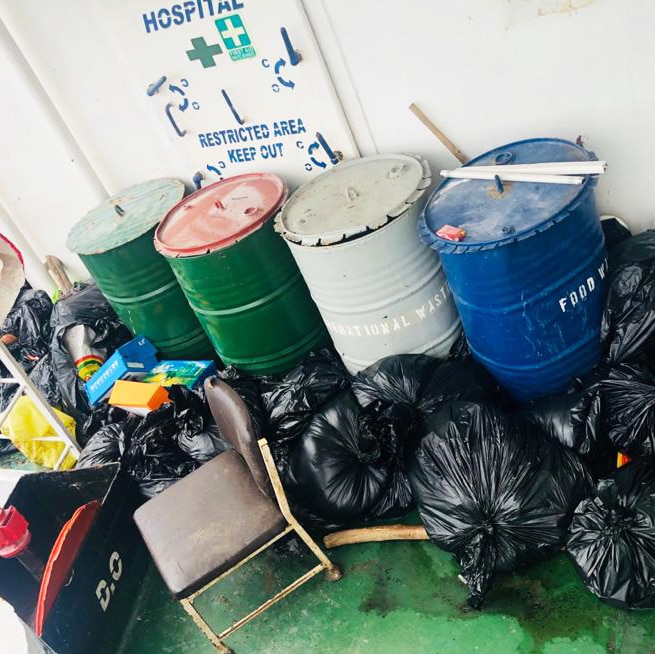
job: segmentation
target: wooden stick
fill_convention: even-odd
[[[345,545],[372,542],[379,542],[397,540],[430,540],[423,525],[385,525],[365,528],[353,529],[336,532],[329,534],[324,537],[324,546],[329,549]]]
[[[442,143],[462,164],[469,160],[455,145],[421,110],[414,102],[408,108]]]
[[[581,185],[584,181],[584,177],[569,175],[540,175],[532,173],[510,173],[500,172],[495,174],[492,172],[480,172],[475,170],[476,167],[465,167],[460,169],[450,170],[444,170],[440,171],[440,175],[445,178],[485,180],[493,180],[498,176],[502,181],[525,182],[554,184]]]
[[[48,272],[64,295],[68,294],[72,290],[73,286],[66,272],[63,264],[59,258],[48,254],[45,258],[46,268]]]

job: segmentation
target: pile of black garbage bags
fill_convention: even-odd
[[[82,445],[88,440],[89,427],[93,431],[95,426],[106,422],[107,408],[94,409],[89,405],[82,380],[78,376],[75,363],[66,347],[64,337],[68,329],[77,325],[89,327],[94,335],[92,346],[103,349],[109,355],[118,347],[133,338],[128,330],[120,321],[95,284],[78,284],[68,296],[60,298],[54,305],[45,291],[32,289],[27,283],[20,293],[7,317],[0,327],[0,336],[10,337],[9,350],[50,405],[73,417],[76,421],[76,437]],[[0,389],[0,411],[6,408],[17,390],[17,385],[1,384]],[[5,377],[11,376],[0,362],[0,374]],[[13,446],[6,440],[5,450],[13,450]]]
[[[79,325],[84,326],[90,336],[88,346],[109,356],[120,346],[132,339],[132,335],[122,323],[95,284],[76,284],[72,292],[53,303],[45,291],[33,290],[28,284],[21,291],[5,321],[0,327],[0,336],[10,335],[9,350],[50,405],[73,417],[76,422],[76,439],[84,448],[76,467],[85,467],[118,461],[137,482],[144,497],[151,497],[226,449],[227,445],[221,437],[206,406],[202,392],[193,392],[183,387],[173,387],[169,394],[173,401],[143,418],[103,403],[95,407],[91,406],[65,338],[70,329]],[[17,385],[0,385],[0,410],[6,408],[17,389]],[[0,454],[15,451],[10,441],[0,441]],[[9,371],[0,369],[2,376],[9,376]]]
[[[606,306],[602,330],[603,357],[584,379],[574,379],[566,392],[521,405],[509,398],[485,369],[469,357],[464,343],[457,344],[450,359],[442,362],[422,355],[389,356],[351,378],[330,350],[316,352],[282,379],[262,379],[244,395],[262,432],[268,437],[282,480],[296,515],[311,528],[333,529],[398,518],[416,507],[432,541],[456,557],[469,589],[469,604],[479,609],[496,574],[515,570],[567,548],[586,586],[601,599],[623,608],[655,608],[655,231],[632,237],[620,230],[610,248]],[[617,452],[635,460],[617,470]]]
[[[151,498],[179,479],[187,475],[204,463],[226,450],[229,446],[220,436],[201,393],[197,393],[182,386],[172,386],[169,390],[170,402],[142,417],[112,408],[113,415],[108,415],[104,424],[97,429],[83,449],[77,464],[78,469],[108,463],[119,462],[136,481],[144,498]]]
[[[606,306],[602,328],[602,360],[585,378],[572,380],[566,392],[520,405],[508,397],[492,376],[470,356],[463,338],[445,361],[411,354],[388,357],[351,377],[331,349],[316,350],[283,377],[252,377],[229,367],[218,374],[244,398],[258,433],[267,437],[294,513],[307,527],[323,530],[362,526],[381,520],[399,519],[417,508],[431,541],[456,557],[469,590],[469,604],[480,609],[495,576],[539,560],[566,548],[586,586],[602,600],[624,608],[655,608],[655,231],[632,237],[616,223],[604,223],[609,251]],[[62,340],[68,326],[87,323],[108,353],[131,337],[93,284],[51,307],[42,298],[24,302],[15,320],[30,324],[30,311],[52,312],[49,319],[19,338],[21,361],[35,372],[42,366],[38,383],[52,404],[77,418],[84,448],[77,467],[120,461],[138,482],[144,496],[150,497],[228,448],[212,419],[201,391],[172,387],[171,402],[143,418],[105,407],[92,411]],[[633,460],[617,470],[617,452]]]

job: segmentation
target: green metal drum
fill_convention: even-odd
[[[213,349],[189,305],[167,262],[154,248],[153,241],[155,229],[168,210],[184,196],[184,184],[175,179],[157,179],[126,189],[113,196],[91,211],[72,228],[68,236],[67,247],[79,255],[100,289],[120,318],[133,333],[146,336],[158,349],[162,356],[169,359],[204,359],[214,357]]]
[[[327,341],[327,332],[301,275],[284,241],[273,230],[273,218],[287,197],[287,191],[283,181],[273,175],[251,174],[231,178],[211,185],[187,197],[169,212],[156,231],[155,246],[168,260],[189,302],[222,360],[250,373],[265,374],[286,372],[313,348]]]

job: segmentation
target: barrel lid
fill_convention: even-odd
[[[283,181],[275,175],[262,173],[253,173],[233,177],[212,184],[188,196],[169,211],[155,233],[155,246],[158,251],[170,257],[182,257],[206,254],[229,246],[258,229],[277,211],[287,197],[287,189]]]
[[[361,158],[342,163],[323,173],[299,188],[288,201],[276,219],[276,229],[285,239],[305,245],[331,245],[378,228],[407,211],[425,192],[432,180],[428,164],[417,155],[398,155],[378,155]]]
[[[429,198],[419,223],[419,231],[424,242],[437,250],[449,252],[462,252],[495,247],[528,237],[560,221],[585,198],[597,182],[597,176],[587,175],[582,185],[574,185],[502,181],[503,189],[500,193],[494,181],[449,179],[441,183]],[[538,138],[520,141],[493,149],[468,162],[465,166],[539,163],[545,162],[586,161],[596,159],[595,155],[572,142],[550,138]],[[465,230],[465,236],[457,242],[438,237],[436,233],[446,225]]]
[[[103,202],[89,212],[73,226],[69,233],[67,243],[68,249],[81,255],[100,254],[128,243],[148,232],[162,220],[169,209],[184,196],[184,185],[181,181],[170,178],[163,178],[149,181],[120,191]]]

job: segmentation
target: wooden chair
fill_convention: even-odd
[[[276,467],[265,439],[256,440],[251,419],[246,406],[236,392],[218,378],[210,378],[205,383],[207,400],[220,432],[233,448],[219,455],[141,506],[135,513],[134,518],[157,567],[169,589],[216,648],[223,653],[232,652],[223,640],[320,572],[325,570],[328,581],[336,581],[341,578],[341,569],[330,560],[291,513]],[[194,599],[292,531],[307,544],[319,563],[250,613],[219,633],[215,633],[194,605]]]

